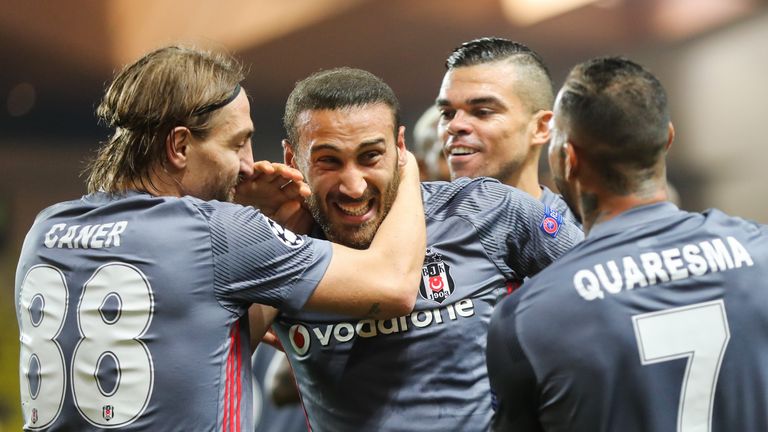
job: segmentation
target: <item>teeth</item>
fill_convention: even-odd
[[[345,213],[352,216],[361,216],[367,213],[370,209],[370,201],[362,202],[355,205],[337,203],[338,207]]]
[[[457,146],[450,149],[450,155],[463,155],[474,154],[476,151],[470,148]]]

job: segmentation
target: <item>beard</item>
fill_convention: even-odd
[[[552,176],[553,180],[557,188],[559,193],[573,214],[575,216],[581,221],[582,216],[579,211],[578,201],[575,195],[570,188],[569,185],[565,179],[557,175],[553,171]]]
[[[213,181],[209,181],[202,190],[197,191],[200,193],[195,193],[191,190],[185,191],[184,194],[194,196],[197,198],[207,201],[215,200],[223,202],[233,202],[236,194],[235,188],[239,185],[242,179],[242,174],[237,174],[231,176],[220,172]]]
[[[382,193],[377,189],[368,188],[362,198],[353,201],[361,202],[379,198],[374,204],[379,206],[375,217],[361,224],[354,226],[334,223],[329,216],[328,210],[321,205],[320,199],[314,192],[306,200],[307,205],[314,219],[322,229],[327,239],[338,244],[357,249],[368,249],[379,227],[390,210],[396,197],[400,181],[398,165],[395,165],[393,176]]]

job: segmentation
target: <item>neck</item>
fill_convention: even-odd
[[[144,177],[127,181],[125,185],[125,189],[131,189],[145,192],[154,196],[171,196],[180,197],[184,195],[182,187],[179,180],[169,173],[163,166],[150,169],[148,175]]]
[[[508,177],[502,182],[525,192],[537,199],[539,199],[541,195],[541,188],[539,182],[537,161],[535,164],[530,160],[528,160]]]
[[[668,199],[666,188],[665,187],[655,188],[651,191],[636,192],[625,195],[619,195],[605,192],[601,193],[593,192],[582,192],[579,199],[581,208],[580,209],[582,219],[583,229],[586,235],[592,227],[600,223],[608,221],[625,212],[634,208],[651,204],[667,201]]]

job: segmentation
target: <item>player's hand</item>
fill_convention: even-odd
[[[303,180],[303,176],[299,171],[284,164],[266,161],[259,161],[254,163],[254,174],[239,184],[236,189],[235,202],[245,205],[256,207],[264,214],[295,233],[304,234],[308,233],[312,225],[313,220],[310,213],[303,205],[304,199],[311,194],[309,187]]]
[[[265,343],[272,346],[276,349],[280,351],[285,352],[284,348],[281,343],[279,339],[272,328],[270,327],[268,331],[264,335],[261,340],[261,343]]]

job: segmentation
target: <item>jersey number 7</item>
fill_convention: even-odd
[[[678,410],[677,432],[702,431],[711,431],[713,402],[722,360],[730,337],[730,333],[724,304],[722,300],[717,300],[633,316],[632,318],[641,362],[646,365],[683,358],[687,359],[686,369],[683,377]]]
[[[50,426],[60,415],[67,389],[67,375],[71,378],[72,397],[79,413],[90,423],[98,427],[113,428],[126,425],[134,421],[143,413],[151,396],[154,378],[151,353],[141,339],[151,323],[154,307],[152,288],[143,273],[135,267],[124,263],[109,263],[98,268],[84,285],[75,312],[80,337],[71,355],[71,359],[67,359],[58,340],[68,315],[69,293],[64,273],[58,268],[48,265],[33,266],[26,274],[19,291],[20,357],[20,387],[23,412],[27,429],[36,430]]]

